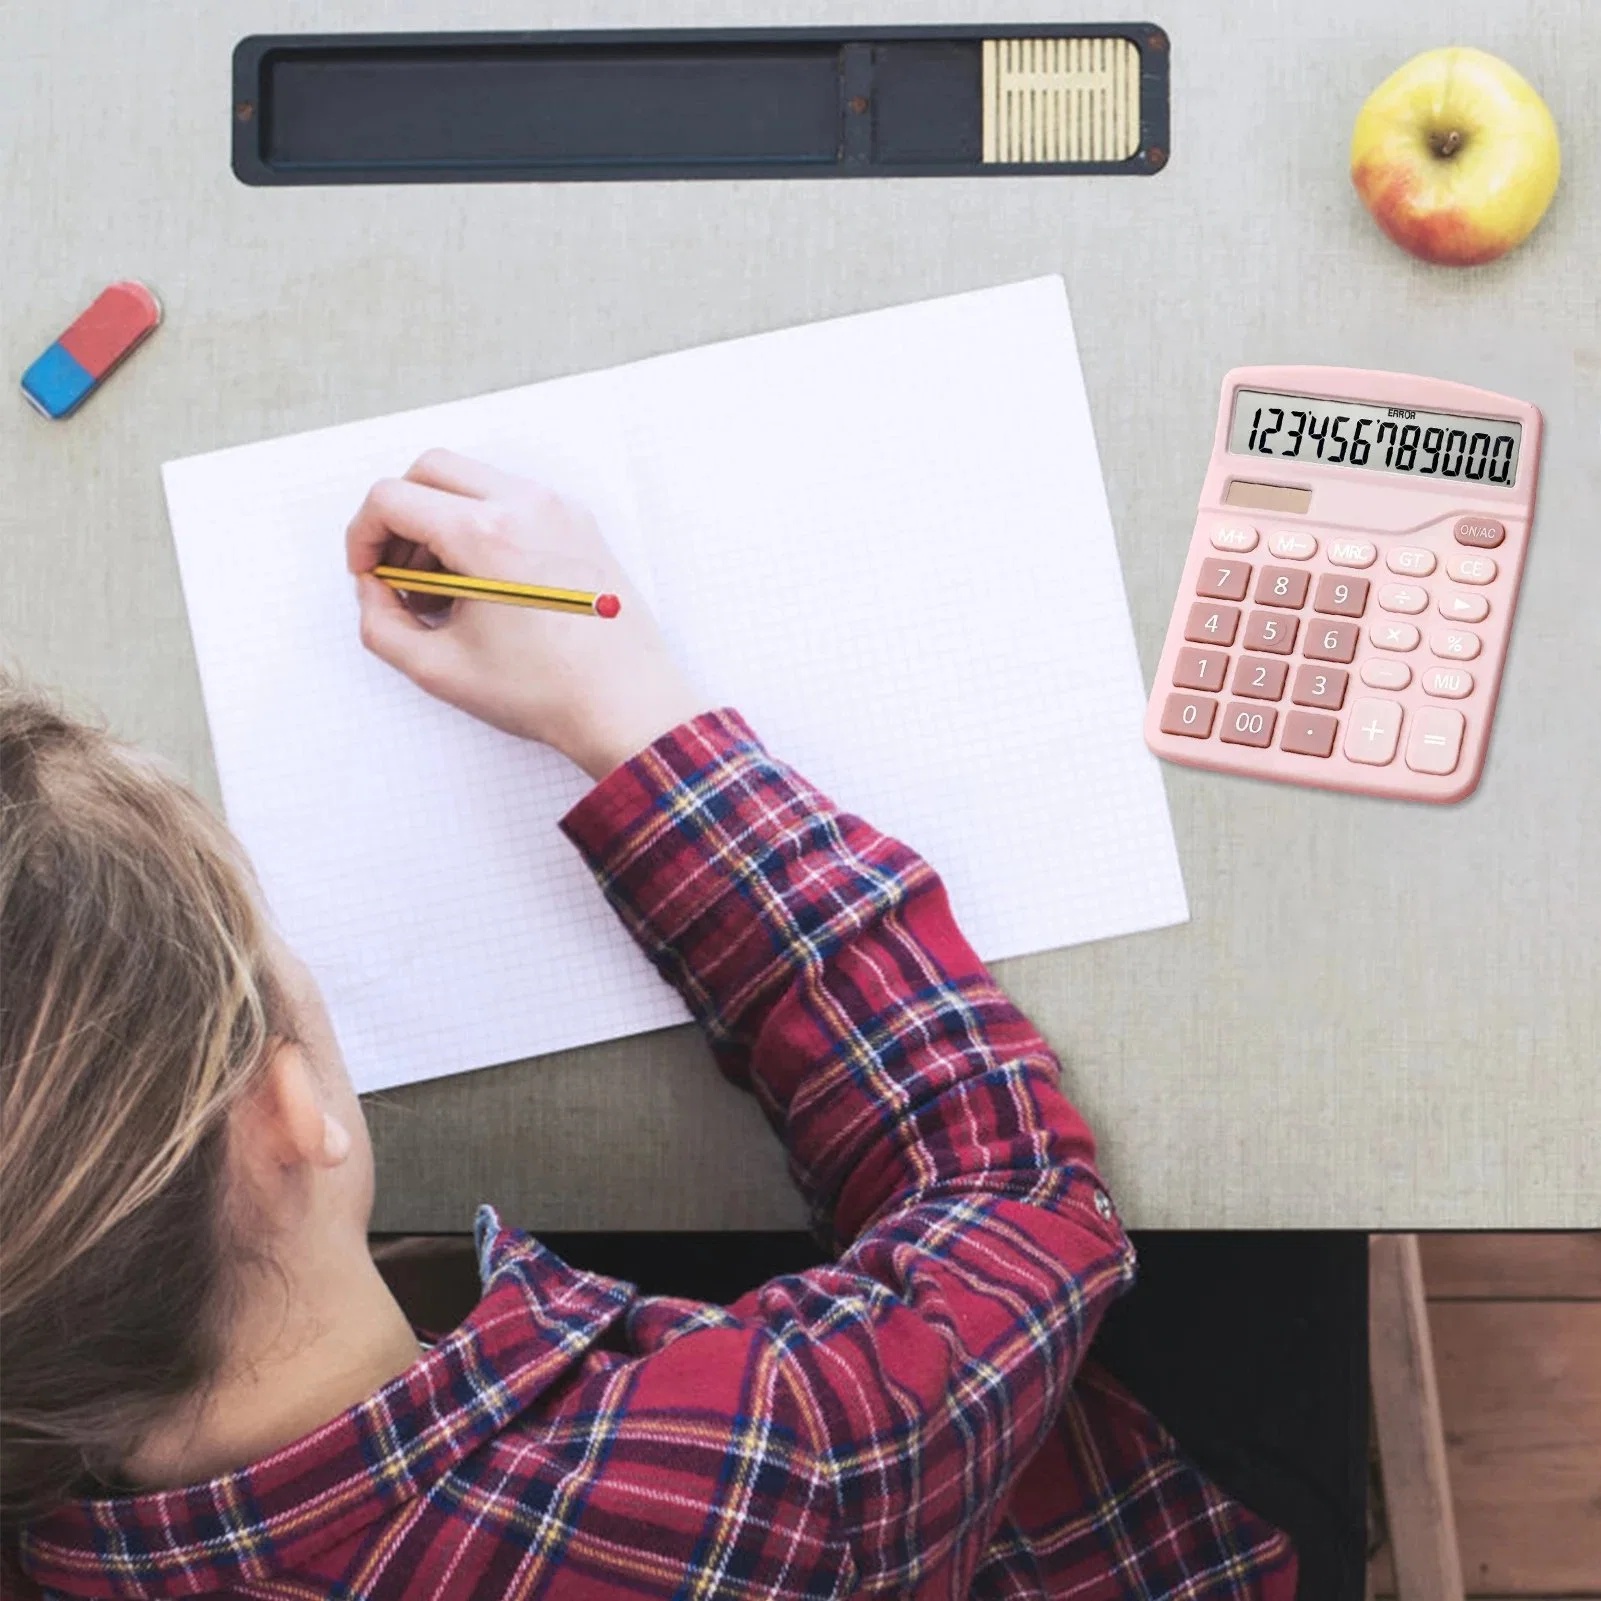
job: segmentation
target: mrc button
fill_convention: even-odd
[[[1503,542],[1506,532],[1504,525],[1496,520],[1487,518],[1465,517],[1458,519],[1453,530],[1455,540],[1462,545],[1485,549],[1495,548]]]

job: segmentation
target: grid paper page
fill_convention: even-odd
[[[484,726],[427,696],[359,646],[354,586],[343,568],[343,530],[374,480],[401,472],[429,445],[446,445],[541,479],[591,505],[636,585],[651,594],[626,467],[597,382],[587,377],[402,414],[166,464],[166,492],[228,821],[251,855],[277,927],[318,978],[357,1088],[366,1091],[686,1020],[687,1011],[622,930],[555,820],[587,789],[588,779],[562,757]]]
[[[587,502],[703,687],[744,711],[770,745],[843,803],[924,851],[942,871],[967,935],[986,959],[1167,925],[1188,915],[1158,765],[1140,740],[1144,695],[1063,285],[1053,278],[708,347],[604,372],[167,464],[167,493],[228,818],[252,855],[279,927],[319,977],[357,1086],[368,1090],[662,1026],[686,1013],[623,934],[554,822],[588,782],[555,755],[496,733],[431,700],[359,648],[341,531],[370,483],[438,443],[532,474]],[[393,843],[445,842],[394,867]],[[241,550],[278,558],[240,583]]]
[[[1189,916],[1159,765],[1142,742],[1145,695],[1064,287],[1056,276],[654,358],[629,375],[631,446],[665,628],[700,680],[740,707],[766,742],[838,801],[919,849],[942,872],[963,930],[986,961],[1182,922]]]

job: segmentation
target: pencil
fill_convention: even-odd
[[[593,615],[608,619],[616,617],[621,609],[617,595],[472,577],[446,572],[378,565],[372,574],[394,589],[455,599],[484,600],[582,615]]]

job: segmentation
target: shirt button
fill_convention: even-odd
[[[1113,1215],[1113,1206],[1109,1197],[1104,1191],[1097,1189],[1094,1193],[1094,1205],[1097,1212],[1103,1220],[1109,1221]]]

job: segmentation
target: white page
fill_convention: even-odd
[[[277,927],[318,978],[357,1088],[367,1091],[686,1020],[687,1011],[624,932],[555,822],[589,787],[585,775],[553,751],[504,735],[429,697],[360,647],[353,583],[343,569],[343,530],[375,479],[400,473],[428,446],[445,445],[540,478],[594,508],[635,583],[652,592],[626,465],[602,385],[586,376],[167,463],[164,480],[228,822],[251,855]]]
[[[626,1034],[682,1019],[683,1009],[625,937],[554,821],[587,784],[559,758],[492,732],[425,697],[359,648],[341,531],[369,484],[437,442],[531,473],[588,502],[703,686],[743,710],[769,745],[846,805],[921,849],[943,873],[965,931],[986,960],[1174,923],[1188,915],[1158,765],[1142,745],[1143,690],[1063,287],[1048,279],[765,336],[167,465],[168,498],[229,821],[252,854],[279,927],[320,978],[357,1085],[366,1090]],[[241,551],[275,553],[240,582]]]
[[[720,686],[770,745],[844,806],[914,846],[942,872],[963,930],[986,961],[1172,924],[1189,915],[1159,768],[1141,733],[1146,700],[1063,282],[1054,276],[656,358],[630,373],[631,453],[654,552],[661,611],[671,639],[703,683]]]

